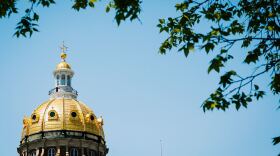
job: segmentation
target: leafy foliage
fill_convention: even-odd
[[[0,18],[2,18],[8,16],[9,16],[13,13],[18,13],[16,6],[15,8],[16,2],[15,0],[2,0],[0,4]]]
[[[38,32],[38,25],[37,23],[39,19],[39,15],[34,11],[34,6],[38,6],[40,5],[44,7],[48,7],[52,4],[55,4],[55,1],[53,0],[30,0],[31,5],[30,8],[29,8],[25,10],[25,14],[17,24],[16,31],[14,34],[14,36],[18,37],[22,36],[26,37],[26,34],[29,34],[30,38],[32,36],[33,32]]]
[[[85,9],[89,6],[93,8],[94,6],[94,2],[95,4],[96,0],[89,0],[91,1],[85,0],[75,0],[75,2],[73,6],[71,7],[74,9],[78,11],[81,9]]]
[[[274,94],[279,95],[280,91],[280,40],[279,36],[280,30],[280,22],[279,18],[280,12],[280,0],[256,0],[252,1],[246,0],[240,0],[236,2],[227,0],[223,1],[211,0],[205,0],[200,2],[189,0],[175,6],[176,10],[180,12],[180,16],[174,18],[170,17],[166,19],[160,19],[158,25],[159,31],[167,33],[169,36],[161,45],[159,49],[160,53],[164,54],[169,50],[177,47],[179,52],[182,50],[187,58],[189,52],[195,47],[205,51],[207,53],[217,53],[216,57],[211,60],[208,69],[208,74],[212,71],[221,72],[221,69],[226,67],[226,63],[230,60],[234,58],[231,47],[241,45],[240,50],[247,54],[243,62],[249,64],[255,68],[252,73],[245,77],[240,75],[235,70],[230,70],[221,75],[219,84],[217,89],[203,102],[202,107],[204,111],[218,109],[225,111],[233,104],[238,111],[241,107],[247,108],[248,104],[252,103],[253,99],[260,100],[265,94],[254,81],[259,76],[265,74],[270,74],[271,80],[270,84],[270,89]],[[212,24],[207,33],[203,33],[196,29],[203,20]],[[280,137],[273,138],[273,145],[280,143]]]
[[[189,0],[175,5],[176,10],[181,14],[177,17],[171,17],[159,20],[158,28],[161,33],[167,33],[169,36],[161,45],[159,49],[160,53],[163,54],[176,47],[180,53],[182,50],[187,58],[189,52],[195,48],[205,51],[207,53],[216,53],[216,55],[210,62],[208,69],[208,74],[212,71],[219,73],[225,70],[227,62],[234,58],[234,52],[230,49],[234,46],[240,46],[241,51],[247,54],[243,62],[249,64],[255,68],[249,76],[241,76],[235,70],[230,70],[221,75],[219,85],[215,92],[211,94],[209,98],[205,100],[202,106],[204,111],[218,109],[224,110],[228,109],[231,104],[238,110],[242,107],[246,108],[254,99],[258,100],[264,96],[265,92],[261,90],[254,80],[261,75],[266,74],[271,74],[270,90],[275,94],[279,94],[280,90],[280,55],[279,51],[280,45],[280,40],[279,36],[280,30],[280,22],[279,18],[280,10],[280,0],[270,0],[266,1],[260,0],[251,1],[247,0],[232,1],[226,0],[222,1],[212,0],[197,1]],[[202,32],[195,28],[205,21],[212,24],[207,32]]]
[[[106,8],[106,12],[109,12],[111,8],[115,9],[116,11],[115,20],[116,20],[118,25],[120,25],[121,21],[124,21],[129,18],[131,21],[135,19],[138,19],[138,15],[139,15],[141,11],[140,4],[143,3],[139,0],[113,0],[108,4]]]
[[[29,0],[30,4],[30,8],[25,9],[25,14],[17,24],[16,29],[16,33],[15,31],[14,36],[18,37],[23,36],[23,37],[27,37],[27,35],[32,36],[33,32],[39,32],[38,28],[39,14],[37,14],[34,10],[34,6],[36,7],[41,6],[45,7],[49,7],[54,4],[55,4],[55,0]],[[107,6],[106,7],[106,12],[109,12],[113,8],[116,12],[115,19],[118,25],[120,25],[123,20],[124,22],[127,18],[128,19],[132,21],[136,19],[140,20],[139,19],[138,17],[141,11],[141,6],[139,5],[143,2],[140,0],[111,0]],[[8,17],[12,14],[18,13],[16,5],[16,0],[4,0],[0,2],[0,18],[3,18]],[[74,0],[72,7],[73,10],[80,11],[81,9],[85,9],[89,7],[93,9],[97,0]]]
[[[279,143],[280,143],[280,136],[273,138],[273,144],[275,145]]]

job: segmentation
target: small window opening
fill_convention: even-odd
[[[59,85],[59,80],[60,78],[58,74],[56,78],[57,80],[57,85]]]
[[[71,116],[75,118],[77,115],[77,113],[76,112],[72,112],[71,115]]]
[[[70,86],[71,86],[71,78],[68,74],[67,79],[67,85]]]
[[[71,151],[70,156],[78,156],[78,150],[76,148],[72,148]]]
[[[36,120],[36,115],[33,115],[32,118],[32,120]]]
[[[94,119],[94,116],[92,115],[91,114],[90,118],[93,122]]]
[[[51,111],[53,112],[50,112],[50,117],[55,117],[55,112]]]
[[[61,80],[61,85],[65,85],[65,75],[62,75]]]
[[[56,154],[56,150],[54,148],[50,148],[48,151],[48,156],[55,156]]]

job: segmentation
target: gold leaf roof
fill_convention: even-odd
[[[67,62],[63,61],[61,62],[56,66],[56,70],[63,69],[71,69],[71,67]]]
[[[102,126],[102,123],[100,123],[92,110],[87,106],[81,102],[74,99],[59,98],[61,99],[55,99],[49,100],[41,104],[38,108],[34,110],[30,117],[24,117],[24,124],[22,134],[22,138],[34,134],[41,132],[50,131],[65,130],[85,132],[96,135],[101,136],[104,140],[104,134]]]

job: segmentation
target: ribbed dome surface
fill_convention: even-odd
[[[71,69],[71,67],[67,62],[63,61],[61,62],[56,66],[56,70],[63,69]]]
[[[38,108],[34,110],[30,117],[25,117],[23,121],[24,125],[22,134],[22,138],[34,134],[41,132],[52,131],[64,130],[84,132],[100,136],[104,139],[104,134],[101,122],[97,120],[96,116],[92,110],[84,104],[74,99],[64,98],[60,98],[58,99],[53,99],[45,102],[41,104]]]

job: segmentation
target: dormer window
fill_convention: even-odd
[[[69,114],[70,116],[70,121],[75,122],[81,122],[80,117],[77,111],[76,110],[72,110],[72,112],[71,110]]]
[[[94,115],[92,114],[94,113],[88,113],[86,116],[86,121],[89,122],[93,122],[95,119]]]
[[[48,114],[48,120],[58,120],[58,113],[54,110],[50,110]]]
[[[37,123],[39,120],[39,115],[36,113],[34,113],[31,115],[32,123]]]
[[[77,115],[77,113],[73,111],[72,113],[71,111],[71,115],[74,119]]]

